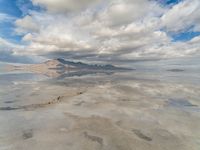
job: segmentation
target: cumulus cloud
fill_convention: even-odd
[[[70,0],[59,0],[55,1],[51,0],[32,0],[33,4],[41,6],[47,9],[46,11],[37,12],[35,11],[31,11],[28,16],[25,17],[16,21],[16,31],[24,35],[23,40],[27,44],[24,49],[21,50],[20,53],[30,55],[30,54],[37,55],[49,56],[49,54],[62,53],[70,54],[74,53],[74,57],[81,56],[86,58],[91,57],[98,59],[102,56],[111,59],[117,59],[121,60],[126,59],[163,58],[180,57],[194,55],[199,53],[199,37],[196,37],[186,42],[174,42],[169,33],[177,34],[186,30],[199,31],[200,9],[200,2],[197,0],[185,0],[170,7],[161,6],[157,1],[145,0],[111,0],[107,1],[93,0],[82,0],[78,1]]]
[[[48,11],[58,13],[65,13],[73,11],[73,12],[76,11],[80,11],[86,9],[90,6],[92,6],[96,4],[102,0],[75,0],[77,1],[73,0],[32,0],[33,4],[38,5],[40,5],[46,8]]]
[[[195,31],[200,31],[200,1],[198,0],[185,0],[179,3],[180,4],[175,5],[164,14],[161,19],[163,27],[165,27],[167,31],[174,32],[180,32],[188,29],[193,27]]]
[[[117,25],[125,25],[132,22],[139,20],[141,20],[145,17],[149,16],[159,16],[164,10],[163,8],[159,7],[159,5],[155,2],[144,0],[125,0],[121,1],[119,0],[115,0],[117,1],[112,1],[105,7],[103,12],[99,14],[100,21],[102,21],[107,24],[110,25],[116,26]]]
[[[24,48],[23,47],[23,46],[18,45],[8,41],[7,40],[0,37],[0,61],[6,62],[17,63],[32,63],[35,61],[29,56],[21,55],[21,54],[17,52],[19,51]]]
[[[28,15],[24,17],[24,18],[16,20],[15,24],[16,24],[17,27],[16,30],[17,33],[22,34],[28,32],[37,32],[39,31],[39,27],[37,23],[31,16]]]

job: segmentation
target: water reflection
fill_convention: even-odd
[[[200,103],[199,99],[200,95],[200,79],[198,73],[179,70],[176,67],[174,70],[164,69],[152,70],[144,69],[140,69],[124,72],[102,71],[89,71],[61,72],[53,70],[43,74],[12,72],[0,74],[0,149],[21,150],[28,150],[41,149],[46,150],[61,149],[59,150],[70,149],[74,150],[81,149],[124,149],[131,150],[136,147],[140,150],[157,150],[164,149],[169,150],[173,149],[180,150],[197,149],[199,145],[200,127]]]

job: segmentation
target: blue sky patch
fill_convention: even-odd
[[[162,4],[163,5],[174,5],[182,1],[183,0],[155,0],[158,2]]]
[[[180,33],[173,35],[172,36],[174,42],[179,41],[188,41],[195,37],[200,35],[200,32],[197,32],[190,31],[186,32]]]
[[[16,4],[17,1],[15,0],[0,0],[0,13],[3,13],[7,14],[11,16],[19,17],[23,14],[22,13]]]
[[[32,2],[29,0],[0,0],[0,14],[4,14],[11,18],[10,20],[0,19],[0,37],[7,39],[15,43],[20,43],[22,36],[18,35],[17,36],[14,30],[15,28],[15,20],[21,18],[26,15],[28,15],[30,10],[40,11],[41,10],[40,7],[36,6],[33,6]]]

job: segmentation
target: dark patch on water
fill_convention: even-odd
[[[37,96],[39,94],[35,93],[31,93],[30,96]]]
[[[103,138],[97,136],[91,135],[86,132],[84,132],[84,136],[88,139],[94,142],[96,142],[100,144],[102,147],[103,143]]]
[[[24,140],[28,139],[33,137],[33,132],[31,128],[30,130],[24,131],[22,136]]]
[[[4,103],[8,104],[13,103],[15,102],[13,101],[5,101]]]
[[[191,103],[187,100],[185,99],[169,99],[168,104],[169,106],[180,107],[198,107],[198,106]]]
[[[115,73],[114,71],[106,71],[102,70],[104,71],[100,70],[81,70],[79,71],[73,72],[69,72],[62,74],[58,77],[55,79],[59,80],[70,77],[80,77],[90,75],[95,75],[100,74],[111,75]]]
[[[135,100],[133,100],[125,98],[124,99],[120,99],[120,101],[126,102],[130,102]]]
[[[84,101],[80,101],[82,102],[79,102],[73,105],[80,106],[86,102]]]
[[[131,130],[133,131],[135,135],[136,135],[140,138],[147,141],[152,141],[152,138],[145,135],[140,131],[141,130],[136,129]]]
[[[180,69],[170,69],[166,71],[175,72],[184,72],[186,70]]]
[[[4,111],[8,111],[21,109],[26,110],[33,110],[38,108],[42,108],[47,106],[50,105],[60,103],[64,97],[65,96],[60,96],[56,97],[57,98],[51,100],[51,101],[46,102],[37,104],[33,104],[21,106],[13,107],[0,107],[0,112],[1,110]]]
[[[0,110],[4,111],[8,111],[20,109],[16,107],[0,107]]]

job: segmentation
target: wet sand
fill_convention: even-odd
[[[185,82],[181,82],[157,79],[159,78],[143,79],[137,78],[131,74],[126,75],[98,76],[89,76],[81,78],[70,78],[59,81],[53,81],[17,82],[8,86],[1,87],[0,94],[1,103],[0,112],[0,150],[91,150],[196,150],[200,149],[200,103],[199,99],[200,95],[200,86]]]

